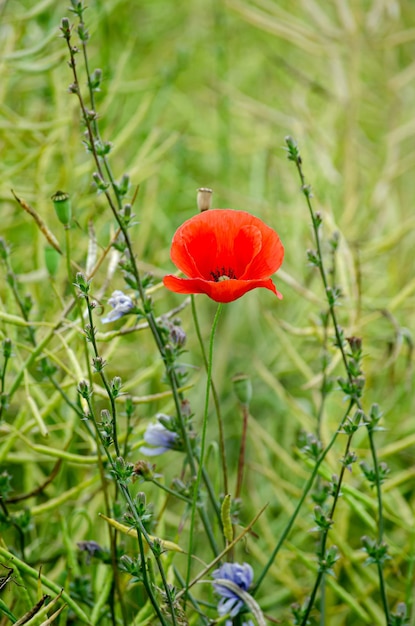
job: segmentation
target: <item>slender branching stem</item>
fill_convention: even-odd
[[[195,518],[198,501],[204,459],[206,440],[207,427],[209,408],[209,400],[211,388],[212,377],[213,355],[214,338],[220,315],[223,306],[219,304],[216,311],[211,330],[209,343],[207,375],[206,386],[204,413],[201,437],[199,461],[199,466],[194,491],[190,530],[188,556],[186,586],[189,584],[191,572],[191,558],[193,546],[193,541],[195,526]]]
[[[309,477],[304,487],[300,498],[295,509],[283,531],[278,542],[271,554],[265,566],[257,579],[253,594],[257,593],[268,572],[291,529],[300,511],[305,500],[309,493],[318,474],[320,467],[330,450],[333,446],[343,426],[349,415],[353,405],[351,400],[340,422],[339,427],[326,447],[321,453],[317,460]]]
[[[302,160],[296,144],[292,138],[288,137],[286,140],[289,154],[289,159],[293,161],[296,167],[301,183],[301,188],[308,207],[312,224],[317,253],[317,265],[324,288],[328,303],[330,317],[332,322],[336,339],[336,344],[339,349],[349,383],[353,383],[354,378],[346,351],[345,346],[337,316],[334,299],[330,296],[330,287],[325,268],[322,250],[319,226],[321,222],[314,210],[311,201],[312,194],[310,188],[306,183],[302,165]],[[381,482],[376,451],[373,439],[373,431],[368,428],[370,446],[376,477],[375,482],[378,506],[378,538],[381,542],[383,535],[383,510],[381,486]],[[378,562],[378,567],[379,583],[383,607],[387,626],[390,624],[390,614],[388,602],[385,589],[385,584],[382,564]],[[353,400],[358,409],[363,411],[362,405],[360,397],[356,395]]]

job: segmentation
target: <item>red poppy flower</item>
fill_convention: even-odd
[[[176,232],[173,238],[171,250],[171,260],[188,278],[180,278],[173,275],[165,276],[163,280],[165,286],[172,291],[185,294],[196,293],[204,293],[217,302],[226,303],[236,300],[247,292],[258,287],[266,288],[273,291],[279,298],[283,297],[276,289],[270,277],[281,265],[284,254],[284,249],[277,233],[256,217],[246,212],[228,209],[213,209],[198,214],[183,223]]]

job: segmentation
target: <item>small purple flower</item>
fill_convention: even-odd
[[[104,318],[101,319],[102,323],[109,323],[114,321],[131,312],[131,311],[135,306],[131,298],[119,290],[115,290],[112,294],[108,300],[108,304],[114,309],[108,313],[108,315]]]
[[[147,456],[154,456],[165,452],[171,449],[177,449],[177,442],[179,437],[177,433],[170,430],[161,422],[165,423],[171,421],[171,417],[161,414],[157,416],[158,422],[149,424],[144,435],[144,441],[152,446],[157,446],[153,448],[149,448],[145,446],[140,448],[140,451]]]
[[[212,573],[212,578],[226,580],[238,586],[244,592],[248,591],[252,583],[253,577],[253,571],[251,566],[246,563],[242,564],[234,563],[226,563]],[[232,590],[219,583],[214,583],[214,588],[221,597],[218,606],[219,615],[222,616],[229,614],[233,618],[240,612],[244,605],[243,600]]]

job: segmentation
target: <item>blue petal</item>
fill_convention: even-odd
[[[170,449],[166,447],[161,447],[151,448],[144,446],[140,448],[140,452],[145,455],[148,456],[153,456],[161,454],[162,454]]]

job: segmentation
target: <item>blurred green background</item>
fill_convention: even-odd
[[[110,162],[117,179],[126,172],[139,190],[134,207],[138,223],[132,234],[141,267],[159,279],[174,269],[168,255],[174,229],[196,212],[196,189],[202,186],[214,188],[214,206],[249,210],[278,231],[286,250],[285,264],[274,280],[284,296],[282,303],[265,291],[252,292],[225,308],[216,337],[214,377],[222,398],[230,463],[236,464],[240,419],[230,379],[238,370],[251,374],[254,390],[248,460],[246,518],[266,502],[272,503],[258,528],[259,540],[242,559],[265,562],[307,476],[307,465],[292,455],[299,430],[315,431],[319,400],[322,334],[319,315],[326,305],[317,273],[307,265],[306,249],[313,246],[310,221],[294,168],[285,157],[284,136],[291,135],[298,141],[316,209],[322,212],[324,238],[340,233],[336,277],[344,292],[339,315],[346,334],[363,337],[367,383],[365,406],[377,401],[385,411],[384,432],[377,434],[380,456],[393,470],[385,486],[387,533],[393,559],[389,578],[391,603],[413,600],[415,447],[412,337],[414,316],[415,78],[415,4],[409,0],[233,0],[152,1],[90,0],[86,14],[91,69],[102,68],[104,81],[96,102],[102,137],[114,144]],[[62,16],[69,16],[68,2],[1,0],[0,7],[0,181],[1,235],[12,246],[12,261],[22,292],[29,292],[36,302],[30,318],[54,320],[62,309],[58,294],[69,295],[64,262],[53,286],[44,265],[44,237],[11,196],[11,188],[37,210],[62,244],[65,237],[49,197],[59,188],[72,196],[74,223],[71,233],[74,259],[83,267],[87,257],[89,221],[94,225],[99,246],[106,247],[114,225],[105,203],[92,186],[93,164],[83,145],[78,103],[67,91],[72,80],[65,45],[58,28]],[[374,572],[364,567],[359,540],[376,517],[374,496],[356,468],[347,478],[351,490],[342,502],[333,538],[345,555],[332,588],[330,624],[383,624]],[[290,602],[303,600],[311,585],[313,561],[311,502],[289,544],[272,570],[264,605],[276,619],[286,619]],[[150,338],[141,332],[102,345],[112,374],[121,375],[128,391],[137,396],[163,391],[162,367]],[[189,399],[198,420],[203,404],[204,377],[189,307],[179,313],[188,336],[188,352],[182,359],[193,366]],[[4,447],[10,432],[4,429],[2,463],[22,464],[16,475],[21,489],[30,488],[33,468],[48,459],[30,452],[21,441],[6,455]],[[345,408],[340,392],[331,395],[323,421],[323,439],[327,443]],[[119,271],[106,285],[106,265],[93,282],[105,302],[113,289],[125,287]],[[208,337],[215,307],[206,297],[196,297],[204,338]],[[184,298],[159,289],[154,294],[157,315],[181,303]],[[169,411],[169,403],[162,401],[139,405],[138,433],[157,410]],[[4,278],[0,284],[1,310],[18,313]],[[58,443],[64,416],[58,408],[47,417]],[[368,443],[363,431],[354,441],[359,460],[366,458]],[[10,408],[10,421],[23,409],[24,388]],[[340,442],[326,471],[339,472]],[[178,518],[172,513],[165,521],[171,537]],[[8,325],[2,324],[2,333],[20,342]],[[216,454],[213,446],[209,470],[215,473]],[[73,483],[68,472],[58,490]],[[77,468],[78,478],[88,476],[86,468]],[[157,465],[164,468],[172,460],[161,458]],[[335,359],[332,374],[343,373]],[[216,438],[213,418],[209,437]],[[78,55],[81,80],[86,78]],[[58,544],[53,555],[62,557]],[[35,429],[29,436],[41,440]],[[353,597],[362,610],[353,609]]]

